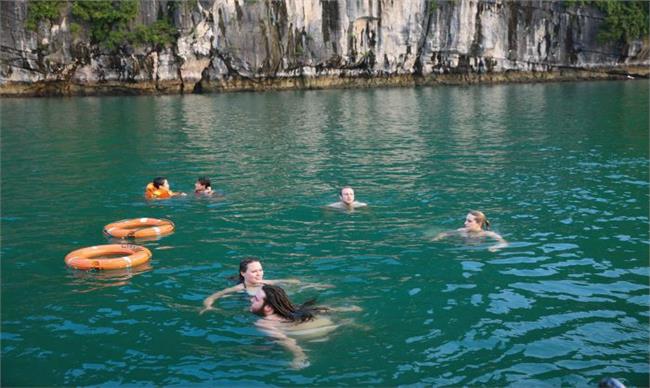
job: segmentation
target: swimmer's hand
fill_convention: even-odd
[[[344,312],[359,312],[364,310],[359,306],[353,305],[349,306],[343,307],[338,307],[337,311]]]
[[[327,289],[334,288],[335,286],[330,284],[312,283],[305,283],[300,287],[300,291],[304,290],[302,289],[313,288],[318,290],[323,289]]]
[[[364,310],[360,307],[355,305],[349,305],[351,306],[337,307],[323,306],[326,308],[330,311],[335,312],[359,312]]]
[[[443,232],[444,233],[440,233],[433,238],[432,237],[432,241],[439,241],[446,237],[447,237],[448,234]]]
[[[505,240],[499,235],[493,232],[485,232],[491,237],[497,240],[497,244],[493,245],[487,249],[491,252],[495,252],[499,250],[508,246],[509,245],[507,241]]]
[[[291,278],[289,279],[283,279],[277,280],[274,282],[278,283],[293,284],[299,284],[301,283],[300,280]]]
[[[310,364],[305,354],[294,358],[291,364],[291,368],[294,369],[298,370],[299,369],[303,369],[309,366],[310,366]]]
[[[205,312],[210,311],[217,311],[218,309],[212,306],[205,306],[199,313],[199,315],[203,315]]]
[[[489,247],[488,250],[491,252],[496,252],[503,248],[507,247],[509,245],[506,243],[500,243]]]

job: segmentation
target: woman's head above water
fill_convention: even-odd
[[[247,257],[240,262],[239,271],[239,283],[254,285],[256,285],[262,282],[264,273],[261,263],[259,259],[254,257]]]
[[[466,230],[468,231],[477,232],[483,230],[488,230],[490,227],[490,223],[483,212],[479,211],[471,210],[467,215],[464,224]]]

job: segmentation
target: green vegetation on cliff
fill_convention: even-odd
[[[176,32],[167,19],[159,20],[151,25],[145,25],[139,24],[132,27],[130,25],[137,15],[138,11],[138,0],[131,0],[113,1],[109,0],[93,1],[78,1],[73,1],[72,10],[72,15],[86,22],[90,31],[92,43],[103,45],[109,49],[114,49],[127,43],[136,46],[144,44],[163,45],[173,42]]]
[[[592,6],[603,12],[605,17],[604,23],[601,27],[599,32],[598,37],[601,42],[611,41],[628,43],[635,39],[642,39],[648,36],[650,29],[650,2],[646,1],[597,0],[564,0],[569,4],[584,6]]]
[[[28,3],[27,29],[36,30],[39,22],[46,20],[57,22],[61,17],[61,7],[67,3],[71,4],[72,21],[70,30],[75,34],[80,33],[83,29],[87,30],[92,44],[96,44],[112,50],[127,44],[137,46],[149,44],[156,45],[165,45],[173,42],[177,33],[167,17],[150,25],[134,24],[134,20],[138,14],[138,0],[122,0],[118,1],[106,0],[76,0],[68,2],[64,0],[33,0]],[[175,4],[171,2],[173,11]]]
[[[90,32],[91,43],[97,44],[101,43],[105,44],[108,48],[113,48],[120,44],[123,37],[123,31],[127,30],[128,26],[128,22],[137,16],[137,4],[135,0],[127,0],[114,3],[115,2],[103,0],[105,1],[74,1],[72,5],[72,14],[75,19],[79,19],[85,22]]]
[[[650,21],[649,17],[650,7],[650,3],[646,1],[622,1],[610,0],[604,1],[594,1],[595,5],[605,13],[605,23],[599,34],[600,41],[616,41],[620,40],[627,42],[639,38],[647,37],[649,32],[649,25]]]
[[[136,26],[134,30],[127,34],[127,39],[130,43],[135,44],[147,43],[157,45],[165,45],[174,42],[178,33],[176,28],[175,28],[166,20],[160,20],[148,26],[140,25]]]
[[[30,1],[28,4],[26,26],[28,30],[36,31],[40,21],[49,20],[51,23],[59,20],[61,16],[61,8],[67,2],[64,0],[42,0],[40,1]]]

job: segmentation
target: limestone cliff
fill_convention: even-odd
[[[167,17],[175,30],[173,42],[166,44],[126,44],[108,49],[100,43],[92,43],[87,31],[72,29],[71,0],[64,1],[57,18],[40,21],[34,31],[27,28],[28,2],[24,0],[0,1],[0,95],[62,95],[116,93],[183,93],[216,91],[416,84],[443,82],[490,82],[506,80],[592,78],[631,74],[645,76],[648,72],[648,38],[625,44],[601,43],[595,38],[604,16],[598,9],[555,1],[458,0],[452,1],[422,0],[198,0],[183,2],[163,0],[139,0],[135,24],[148,25]]]

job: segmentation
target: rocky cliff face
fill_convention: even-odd
[[[26,29],[28,6],[26,0],[0,1],[1,22],[0,93],[4,95],[50,95],[120,93],[183,93],[234,90],[262,90],[272,88],[310,88],[336,86],[495,81],[507,79],[531,79],[569,77],[605,77],[631,71],[648,75],[648,39],[626,45],[600,44],[595,37],[604,17],[598,10],[587,7],[568,7],[562,2],[537,1],[515,2],[504,0],[202,0],[177,3],[171,8],[168,0],[140,0],[136,22],[147,25],[167,14],[178,32],[173,44],[125,46],[110,50],[89,43],[87,35],[71,32],[71,4],[63,5],[59,20],[40,22],[36,32]]]

